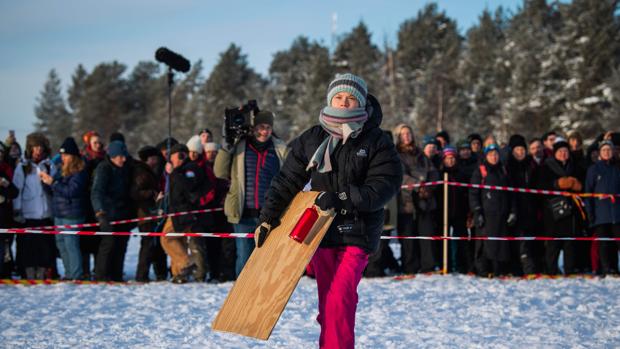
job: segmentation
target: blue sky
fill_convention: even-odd
[[[241,46],[251,65],[259,72],[265,74],[274,53],[289,47],[295,37],[304,35],[330,46],[332,35],[332,16],[337,15],[335,34],[340,35],[347,32],[362,19],[368,26],[376,43],[382,45],[385,39],[394,44],[399,25],[405,20],[413,17],[429,1],[405,0],[383,1],[255,1],[203,1],[181,0],[173,1],[151,0],[119,1],[66,0],[46,1],[23,0],[19,1],[2,0],[0,4],[0,80],[4,86],[0,90],[0,139],[4,139],[9,129],[15,129],[20,140],[33,130],[34,106],[50,69],[55,68],[66,87],[76,66],[81,63],[90,71],[98,63],[115,60],[126,64],[130,70],[138,61],[152,59],[156,48],[165,46],[183,55],[193,62],[202,58],[206,76],[217,61],[219,54],[232,42]],[[486,8],[493,10],[499,6],[514,11],[522,2],[518,0],[438,0],[439,8],[456,20],[462,32],[477,22],[479,14]]]

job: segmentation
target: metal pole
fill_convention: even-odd
[[[443,193],[444,197],[443,218],[443,235],[446,239],[448,236],[448,231],[449,227],[448,220],[448,174],[446,171],[444,174],[444,183],[443,187],[444,191]],[[444,239],[443,242],[443,273],[445,276],[448,272],[448,240]]]

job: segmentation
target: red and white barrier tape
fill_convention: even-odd
[[[202,213],[212,212],[223,211],[223,208],[215,208],[211,209],[200,209],[196,210],[165,214],[138,218],[121,220],[110,222],[111,225],[115,225],[147,221],[156,220],[161,218],[182,216],[184,215]],[[81,223],[83,224],[61,225],[47,226],[33,227],[29,229],[41,229],[45,230],[58,229],[70,229],[91,227],[95,227],[99,226],[99,223]]]
[[[0,233],[33,234],[64,235],[99,236],[145,236],[192,237],[238,238],[253,238],[254,233],[221,233],[217,232],[213,233],[198,232],[182,233],[170,232],[172,233],[156,232],[104,232],[82,231],[59,231],[45,230],[23,229],[0,229]],[[506,236],[508,237],[486,237],[482,236],[476,237],[457,237],[451,236],[447,237],[441,236],[381,236],[381,239],[394,240],[404,239],[423,240],[478,240],[501,241],[620,241],[620,238],[596,237],[550,237],[546,236],[524,237]]]
[[[424,182],[422,182],[414,184],[410,184],[404,185],[401,186],[401,189],[411,189],[415,188],[422,187],[434,186],[444,184],[444,181],[442,180],[438,181]]]
[[[448,182],[448,185],[453,186],[484,189],[491,190],[496,190],[516,192],[523,193],[529,193],[547,195],[577,196],[584,197],[591,197],[606,198],[614,200],[615,197],[620,197],[620,194],[598,193],[574,193],[563,191],[544,190],[540,189],[521,188],[517,188],[506,186],[485,185],[477,184],[454,182]]]
[[[158,215],[114,221],[110,222],[111,225],[116,225],[156,220],[161,218],[183,216],[183,215],[203,213],[212,212],[223,211],[223,208],[214,208],[212,209],[203,209]],[[75,229],[93,227],[98,227],[100,223],[81,223],[83,224],[60,225],[42,226],[32,227],[29,229],[37,230],[41,229],[45,230],[62,229]],[[415,184],[405,185],[402,186],[403,189],[440,185],[444,183],[443,181],[435,181],[433,182],[423,182]]]
[[[529,193],[547,195],[577,196],[582,197],[596,197],[602,199],[611,199],[614,203],[616,197],[620,197],[620,194],[596,193],[574,193],[559,191],[535,189],[523,188],[517,188],[506,186],[485,185],[465,183],[455,182],[446,183],[451,186],[455,186],[471,188],[476,188],[492,190],[498,190],[525,193]],[[115,225],[140,222],[155,220],[167,217],[174,217],[192,214],[223,211],[223,208],[215,208],[211,209],[202,209],[173,213],[114,221],[110,222],[111,225]],[[84,223],[80,224],[43,226],[29,228],[35,230],[42,229],[46,230],[59,229],[76,229],[100,226],[98,223]],[[444,184],[444,181],[434,181],[430,182],[423,182],[415,184],[402,185],[400,189],[411,189],[421,187],[435,186]]]

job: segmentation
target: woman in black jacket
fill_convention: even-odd
[[[413,134],[413,130],[405,124],[400,124],[394,130],[394,136],[396,140],[396,148],[403,166],[403,186],[416,184],[421,181],[414,173],[416,160],[421,152],[415,141]],[[417,214],[413,199],[414,187],[407,187],[400,190],[397,196],[397,207],[398,211],[397,222],[397,232],[399,236],[414,236],[418,235],[417,222],[416,218]],[[418,240],[410,239],[400,239],[399,241],[401,248],[401,265],[403,273],[407,275],[417,273],[420,268],[420,245]]]
[[[534,182],[535,168],[532,164],[532,159],[527,153],[527,145],[524,137],[520,135],[511,135],[509,143],[510,153],[508,157],[507,170],[510,181],[510,186],[517,188],[532,188]],[[543,259],[544,251],[544,244],[540,241],[520,241],[516,242],[512,242],[511,249],[516,256],[513,273],[533,274],[540,273],[543,271],[544,263]],[[514,193],[516,206],[517,221],[514,226],[509,229],[512,236],[536,236],[536,219],[538,208],[538,201],[534,195],[529,193]]]
[[[498,237],[507,236],[508,225],[514,224],[517,217],[515,211],[514,197],[511,192],[506,191],[471,188],[469,192],[469,202],[474,214],[474,221],[477,228],[477,235]],[[506,241],[481,240],[477,242],[476,255],[476,266],[478,274],[484,276],[502,275],[509,271],[510,253],[510,242]],[[507,171],[499,159],[499,148],[495,143],[484,147],[484,158],[482,162],[472,175],[471,183],[476,184],[502,186],[507,186],[509,182]]]
[[[577,170],[570,158],[569,145],[565,140],[561,139],[553,145],[553,156],[546,159],[544,164],[540,171],[540,175],[538,179],[538,189],[567,191],[577,193],[582,191],[582,184],[577,178]],[[543,204],[543,217],[545,233],[549,236],[556,237],[576,237],[581,225],[580,209],[570,197],[560,196],[545,196]],[[549,274],[559,274],[558,260],[560,252],[564,251],[564,274],[572,274],[576,272],[576,256],[575,241],[547,241],[545,256],[546,267]]]
[[[86,218],[88,202],[88,177],[85,167],[85,163],[80,155],[78,146],[72,137],[68,137],[63,143],[59,151],[62,159],[62,169],[53,177],[42,172],[40,174],[43,182],[52,188],[52,208],[55,225],[67,225],[84,223]],[[56,244],[62,260],[65,272],[64,279],[77,280],[83,278],[82,257],[80,249],[80,235],[64,235],[55,235]]]
[[[599,160],[588,168],[585,188],[585,192],[590,193],[597,193],[620,194],[620,168],[617,162],[613,157],[614,144],[610,140],[605,140],[599,143]],[[587,209],[590,226],[597,237],[611,237],[620,238],[620,204],[610,199],[588,198],[586,207]],[[614,274],[618,274],[618,262],[617,258],[620,241],[613,242],[599,241],[599,252],[601,267],[601,272],[603,275]]]
[[[415,189],[413,195],[413,199],[416,210],[417,229],[420,236],[431,236],[436,235],[439,224],[440,218],[437,196],[441,196],[443,192],[437,192],[435,187],[429,186],[422,186]],[[441,178],[435,163],[441,161],[437,149],[438,143],[434,137],[430,136],[424,137],[422,152],[417,156],[413,172],[414,176],[421,182],[428,182],[437,181]],[[432,272],[439,271],[441,264],[441,241],[427,240],[420,240],[420,272]]]
[[[385,204],[398,192],[402,179],[402,166],[392,140],[379,127],[382,117],[381,107],[375,98],[367,94],[366,82],[352,74],[337,75],[328,88],[327,105],[322,111],[319,118],[320,124],[309,129],[291,143],[291,149],[281,171],[273,179],[260,215],[261,223],[255,233],[256,244],[259,248],[285,208],[311,179],[311,190],[323,192],[317,197],[316,203],[322,210],[335,209],[337,214],[312,260],[319,292],[319,315],[317,319],[321,326],[320,347],[353,348],[355,315],[357,303],[357,287],[368,260],[368,254],[376,250],[383,229]]]

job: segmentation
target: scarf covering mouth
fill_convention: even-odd
[[[306,171],[310,170],[316,166],[319,173],[326,173],[332,170],[330,156],[341,140],[345,143],[350,138],[356,138],[361,132],[365,123],[368,119],[368,114],[364,108],[344,109],[327,106],[320,112],[319,121],[322,127],[329,135],[319,146],[311,158],[307,166]]]

